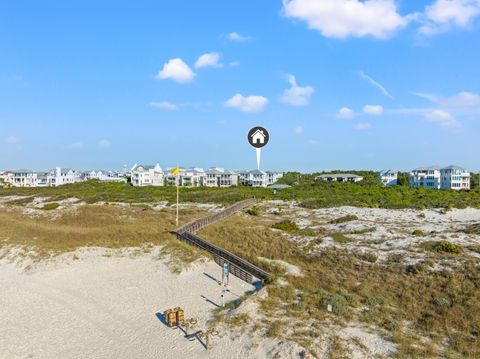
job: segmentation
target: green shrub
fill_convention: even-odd
[[[374,227],[370,227],[372,228],[367,228],[363,229],[353,230],[348,233],[352,234],[363,234],[372,233],[376,231],[376,228]]]
[[[347,243],[351,241],[351,239],[346,236],[342,233],[338,232],[337,232],[329,234],[329,235],[333,240],[334,242],[339,243]]]
[[[442,252],[449,253],[458,254],[462,252],[462,248],[459,246],[453,243],[446,241],[442,241],[433,245],[432,249],[437,252]]]
[[[347,222],[352,221],[358,220],[358,217],[355,215],[348,215],[329,221],[330,224],[338,224]]]
[[[422,231],[424,230],[417,229],[413,231],[412,234],[412,235],[417,236],[425,236],[427,235],[426,232]]]
[[[259,216],[260,212],[258,207],[256,206],[252,206],[254,207],[250,208],[245,212],[248,214],[252,216]]]
[[[283,230],[289,232],[295,232],[299,230],[299,229],[298,225],[294,222],[288,220],[284,220],[286,221],[279,222],[272,225],[272,228]]]
[[[368,297],[364,303],[370,306],[383,305],[385,301],[383,297]]]
[[[48,203],[42,206],[44,207],[40,208],[43,210],[53,210],[57,209],[60,205],[60,204],[56,202],[51,202],[53,203]]]
[[[447,298],[441,297],[437,297],[439,298],[434,298],[432,302],[437,306],[446,307],[450,306],[450,302]]]
[[[315,237],[319,234],[316,231],[310,228],[306,228],[304,229],[298,230],[297,233],[302,236],[309,237]]]

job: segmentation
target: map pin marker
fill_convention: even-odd
[[[269,133],[265,128],[260,126],[256,126],[251,129],[248,133],[247,138],[250,145],[256,149],[257,165],[257,169],[260,169],[261,153],[261,149],[268,144],[269,138]]]

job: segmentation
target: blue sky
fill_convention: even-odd
[[[162,1],[18,1],[0,2],[0,168],[47,169],[57,165],[86,169],[102,168],[119,169],[125,164],[160,162],[161,166],[219,166],[235,169],[256,167],[255,150],[247,144],[246,135],[251,126],[262,125],[270,131],[270,142],[262,153],[262,169],[311,171],[335,169],[409,169],[423,165],[461,164],[472,170],[479,171],[480,89],[480,0],[370,1],[349,0],[221,1],[192,0]]]

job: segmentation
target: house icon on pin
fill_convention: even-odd
[[[252,144],[264,144],[265,142],[266,136],[262,130],[258,129],[251,135],[251,138]]]

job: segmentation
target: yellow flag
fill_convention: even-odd
[[[177,175],[179,172],[179,167],[177,167],[171,170],[171,174]]]

